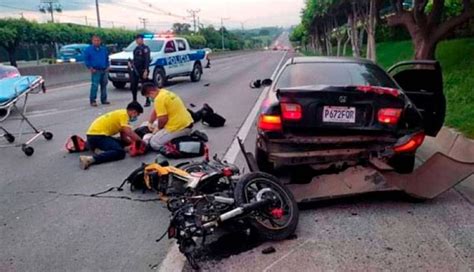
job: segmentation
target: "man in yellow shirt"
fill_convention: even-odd
[[[157,150],[163,145],[172,139],[191,134],[193,123],[193,119],[179,96],[172,92],[163,88],[159,89],[154,83],[148,82],[142,85],[142,95],[148,98],[154,99],[154,109],[151,114],[148,123],[150,127],[156,120],[158,124],[157,129],[152,129],[153,133],[145,135],[143,139],[152,149]]]
[[[87,142],[90,150],[94,151],[95,155],[93,156],[80,156],[80,162],[81,168],[85,170],[93,164],[97,164],[124,159],[126,153],[121,142],[128,143],[134,143],[138,141],[142,141],[140,137],[133,131],[130,125],[130,122],[134,122],[141,113],[143,113],[143,107],[137,102],[131,102],[126,109],[119,109],[102,115],[93,121],[87,132]],[[120,134],[121,141],[113,137],[115,134]]]

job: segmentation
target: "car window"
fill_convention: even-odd
[[[164,42],[161,40],[155,40],[145,39],[144,42],[150,49],[151,52],[160,52],[162,49]],[[132,52],[136,47],[136,42],[134,41],[128,45],[124,50],[126,52]]]
[[[178,49],[178,51],[185,51],[186,49],[186,42],[185,44],[184,40],[176,40],[177,45]]]
[[[165,48],[165,52],[167,53],[171,53],[176,52],[176,50],[175,45],[173,41],[168,41],[166,44]]]
[[[276,85],[277,89],[282,88],[304,86],[320,85],[341,86],[354,86],[363,85],[380,86],[393,88],[397,88],[396,83],[380,68],[374,64],[364,63],[322,63],[300,63],[288,65],[284,70],[278,79]]]

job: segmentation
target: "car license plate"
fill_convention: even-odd
[[[126,74],[124,73],[118,73],[116,74],[118,78],[125,78],[126,76]]]
[[[351,107],[331,106],[324,106],[323,111],[323,122],[340,123],[355,123],[356,110],[355,107]]]

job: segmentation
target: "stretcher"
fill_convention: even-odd
[[[15,76],[13,77],[5,78],[0,80],[0,138],[4,138],[8,142],[4,144],[0,144],[0,148],[13,147],[20,147],[27,156],[31,156],[34,152],[34,148],[29,145],[41,136],[50,141],[53,137],[53,133],[38,129],[26,116],[28,99],[29,95],[41,92],[45,92],[44,81],[41,76]],[[1,123],[9,118],[15,111],[19,116],[12,116],[9,120],[20,120],[17,131],[13,132],[11,130],[7,130]],[[25,134],[33,134],[24,141],[21,140]],[[31,129],[32,130],[25,130],[25,125]]]

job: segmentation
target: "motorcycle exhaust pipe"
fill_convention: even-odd
[[[218,222],[223,222],[230,219],[234,218],[245,213],[246,213],[259,209],[268,205],[272,202],[269,198],[264,200],[258,201],[252,203],[246,204],[245,203],[242,207],[238,207],[223,214],[219,216],[219,219],[215,221],[209,222],[203,225],[204,228],[210,228],[218,225]]]

